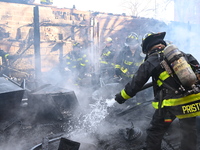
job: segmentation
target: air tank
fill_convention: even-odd
[[[192,87],[197,80],[196,76],[194,72],[191,67],[183,56],[181,52],[176,46],[172,44],[173,45],[168,45],[164,50],[164,55],[167,59],[169,63],[169,64],[174,71],[177,76],[184,87]]]

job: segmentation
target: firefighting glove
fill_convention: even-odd
[[[115,95],[115,100],[120,104],[124,103],[126,100],[127,99],[124,99],[121,95],[121,93],[119,93]]]

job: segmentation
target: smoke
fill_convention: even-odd
[[[65,133],[67,138],[70,138],[81,143],[87,143],[96,145],[99,139],[105,139],[109,141],[109,135],[114,134],[118,134],[119,129],[122,129],[127,127],[131,127],[131,123],[133,122],[134,126],[145,130],[147,124],[150,120],[152,113],[152,108],[148,107],[149,106],[145,107],[145,112],[149,113],[148,117],[145,114],[141,116],[143,110],[138,109],[121,117],[115,116],[120,112],[130,108],[130,104],[120,105],[113,101],[114,95],[119,92],[122,88],[115,85],[117,84],[111,84],[106,87],[100,87],[96,84],[91,84],[91,81],[94,80],[98,81],[98,65],[99,55],[95,46],[93,48],[89,47],[90,48],[82,50],[88,52],[90,69],[84,77],[82,81],[82,85],[77,85],[77,73],[66,69],[61,71],[59,67],[55,67],[50,71],[43,74],[39,82],[39,87],[47,84],[51,84],[52,91],[56,91],[58,87],[62,88],[67,89],[74,92],[77,98],[79,105],[78,109],[74,113],[74,118],[70,118],[70,127],[66,129]],[[198,40],[200,35],[198,26],[193,25],[189,24],[181,24],[170,22],[166,28],[160,27],[158,25],[154,25],[158,28],[156,32],[160,32],[165,31],[167,32],[165,39],[170,41],[176,45],[179,49],[187,53],[191,53],[199,59],[198,54],[199,54],[198,50],[199,44]],[[35,143],[41,142],[42,139],[46,133],[41,132],[44,128],[44,126],[39,126],[38,129],[34,129],[31,133],[31,137],[27,137],[27,139],[16,138],[15,134],[19,132],[16,130],[20,128],[13,129],[12,136],[8,139],[6,143],[1,144],[0,149],[10,150],[14,147],[19,150],[23,149],[26,142]],[[34,113],[29,116],[26,115],[26,110],[25,110],[19,114],[22,118],[26,117],[30,117],[31,121],[36,119]],[[54,104],[50,97],[44,103],[48,106],[54,106]],[[38,106],[34,110],[35,112],[40,111],[43,109]],[[130,100],[131,104],[137,102],[133,99],[134,100]],[[45,125],[50,129],[51,125],[50,124]],[[151,30],[151,27],[148,27],[148,30]],[[26,125],[27,129],[30,125]],[[97,86],[100,89],[96,90]],[[122,43],[125,41],[119,41]],[[18,146],[21,144],[23,146]]]
[[[5,140],[7,141],[5,142],[0,145],[0,149],[5,150],[12,150],[13,148],[17,150],[22,150],[24,148],[24,144],[23,141],[19,141],[19,139],[15,137],[11,137]]]
[[[168,25],[168,29],[165,31],[167,32],[166,35],[165,40],[169,40],[170,41],[175,45],[182,51],[186,53],[190,53],[194,56],[195,56],[198,61],[200,60],[198,56],[199,50],[198,52],[198,48],[200,45],[198,41],[200,40],[198,40],[200,37],[199,30],[199,26],[194,24],[184,23],[172,22]]]
[[[41,78],[40,86],[51,83],[51,87],[59,87],[70,90],[75,92],[78,100],[79,106],[75,113],[75,117],[71,121],[70,128],[65,131],[66,137],[81,143],[87,143],[96,146],[101,139],[105,139],[109,141],[110,135],[118,134],[119,130],[127,127],[131,127],[131,122],[133,122],[134,126],[140,128],[143,132],[150,120],[152,112],[151,111],[152,108],[146,107],[145,111],[150,110],[149,116],[144,115],[142,119],[137,116],[141,116],[141,110],[136,111],[132,113],[128,113],[126,116],[120,117],[112,117],[113,114],[126,110],[129,105],[120,105],[113,102],[114,95],[119,92],[122,87],[118,87],[114,84],[107,87],[101,88],[95,92],[91,84],[87,84],[82,86],[76,86],[76,74],[72,77],[70,70],[66,70],[64,74],[57,68],[53,68],[52,70],[44,74]],[[176,45],[182,50],[186,52],[190,52],[194,54],[199,52],[197,49],[191,48],[196,46],[192,43],[199,45],[196,39],[197,35],[193,30],[191,31],[186,28],[173,25],[167,32],[166,39],[172,41]],[[23,149],[26,142],[32,142],[36,139],[39,139],[35,142],[38,143],[42,140],[45,134],[40,131],[44,129],[41,125],[40,129],[34,130],[36,134],[31,134],[32,136],[27,138],[28,140],[21,139],[23,140],[18,139],[14,136],[5,143],[1,145],[2,149],[11,150],[13,146],[21,144],[23,146],[16,147],[16,149]],[[96,60],[89,63],[91,67],[99,67],[95,65],[97,65],[98,55],[92,55],[92,53],[88,53],[90,60]],[[90,83],[92,77],[91,73],[94,73],[89,71],[85,79],[86,83]],[[52,105],[51,100],[44,102],[47,104]],[[22,112],[21,116],[26,116],[26,112]],[[189,36],[181,36],[180,32],[185,34]],[[34,120],[35,115],[31,115],[31,119]],[[37,108],[34,110],[38,112]]]

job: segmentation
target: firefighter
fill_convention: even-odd
[[[138,36],[136,33],[132,32],[126,39],[125,45],[123,48],[119,53],[116,59],[115,70],[115,74],[122,79],[121,82],[123,85],[130,81],[134,75],[134,74],[143,61],[144,59],[145,58],[141,56],[141,51],[142,53],[139,43]]]
[[[116,59],[115,70],[115,75],[120,79],[118,79],[123,86],[128,82],[131,81],[131,80],[139,66],[141,65],[144,60],[144,57],[140,54],[142,53],[141,48],[139,44],[139,41],[138,36],[135,32],[131,32],[129,36],[128,35],[125,41],[125,45],[119,53]],[[137,93],[136,97],[136,103],[147,101],[145,96],[147,92],[147,91],[148,90]],[[132,105],[132,102],[135,106],[135,102],[134,101],[129,101],[129,102],[125,104]]]
[[[109,79],[113,78],[114,76],[114,59],[116,51],[114,47],[113,49],[113,41],[111,37],[108,37],[105,39],[105,43],[106,45],[103,49],[100,56],[100,77],[104,79],[108,78]]]
[[[71,52],[70,51],[66,57],[66,66],[65,70],[69,71],[70,73],[71,78],[75,79],[75,84],[80,86],[81,84],[82,86],[82,81],[84,78],[88,70],[88,62],[89,62],[87,54],[82,47],[80,43],[76,42],[73,45],[73,50]]]
[[[152,119],[148,128],[147,127],[146,148],[143,149],[152,150],[161,150],[161,144],[163,136],[175,118],[178,118],[180,126],[181,138],[180,150],[196,150],[197,141],[196,128],[196,116],[200,116],[200,95],[199,90],[192,92],[188,92],[193,90],[190,88],[182,90],[179,80],[175,73],[169,74],[167,70],[161,65],[164,60],[163,50],[168,47],[164,39],[166,32],[153,33],[148,33],[143,37],[141,46],[144,54],[146,54],[145,61],[141,65],[133,77],[132,81],[128,82],[123,90],[119,93],[115,95],[115,100],[120,104],[124,103],[128,99],[136,95],[136,94],[147,82],[151,76],[152,77],[154,96],[154,100],[152,103],[152,105],[155,109]],[[180,57],[184,57],[190,65],[182,66],[176,69],[181,69],[186,71],[191,68],[192,68],[195,73],[199,68],[199,64],[197,60],[190,54],[186,54],[182,52],[177,57],[172,59],[173,62],[177,61]],[[185,72],[182,72],[183,77]],[[186,81],[187,77],[184,78]]]
[[[8,64],[9,66],[8,61],[9,60],[13,59],[18,58],[18,56],[12,55],[9,54],[4,51],[5,50],[0,49],[0,55],[1,59],[0,64],[0,68],[1,74],[0,72],[1,75],[4,74],[8,75],[9,73]]]

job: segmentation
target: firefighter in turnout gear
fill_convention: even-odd
[[[129,83],[127,83],[125,87],[120,93],[116,94],[115,99],[118,103],[122,104],[128,99],[136,95],[137,92],[141,90],[141,89],[149,79],[152,76],[153,89],[154,93],[154,100],[152,103],[152,105],[155,109],[150,125],[147,130],[146,145],[146,150],[161,150],[161,146],[162,138],[174,119],[178,118],[180,126],[181,139],[180,140],[180,150],[196,150],[197,141],[196,128],[196,116],[200,116],[200,94],[198,88],[198,78],[195,84],[192,80],[192,83],[187,82],[189,86],[187,87],[181,84],[180,79],[175,72],[179,71],[183,71],[182,74],[185,80],[191,81],[190,76],[184,76],[185,74],[184,71],[188,72],[189,69],[191,69],[198,74],[199,64],[197,60],[190,54],[186,54],[178,50],[178,48],[173,45],[167,45],[164,39],[166,32],[154,33],[146,33],[142,40],[142,50],[146,57],[144,62],[139,68]],[[165,57],[169,58],[170,54],[175,54],[177,53],[176,57],[171,57],[170,62],[167,69],[167,64],[162,62],[167,61]],[[187,65],[184,65],[183,61],[183,57],[187,61]],[[178,65],[175,63],[180,63],[178,67],[175,70],[174,65]]]
[[[111,77],[111,80],[114,76],[114,59],[116,52],[114,47],[113,49],[113,41],[111,37],[108,37],[105,39],[105,43],[106,45],[102,51],[100,57],[100,77],[106,79],[106,78],[110,79]]]
[[[121,51],[119,53],[116,59],[115,70],[115,72],[116,76],[120,78],[120,83],[124,86],[127,82],[131,81],[132,78],[139,67],[143,62],[144,60],[144,56],[143,58],[141,54],[142,52],[139,43],[138,35],[136,33],[132,32],[126,39],[125,41],[125,45]],[[137,94],[135,98],[136,98],[136,102],[138,103],[146,101],[146,96],[145,98],[146,92],[147,91],[142,91],[138,93]],[[130,101],[126,104],[130,105],[133,102],[134,105],[134,101]]]
[[[125,84],[131,80],[138,68],[142,63],[144,59],[141,55],[141,51],[142,53],[139,43],[138,36],[136,33],[132,32],[126,39],[125,45],[121,51],[119,53],[116,59],[115,70],[115,74],[123,80],[120,81],[124,84]]]
[[[83,49],[80,43],[75,42],[73,45],[73,50],[68,53],[66,57],[66,66],[65,70],[69,72],[70,76],[71,79],[72,77],[74,81],[75,79],[75,84],[77,85],[81,85],[82,83],[82,81],[86,74],[88,70],[88,64],[89,62],[87,54]]]
[[[16,55],[11,55],[5,52],[4,50],[0,49],[0,59],[1,57],[0,64],[0,68],[1,74],[0,72],[1,75],[4,74],[8,75],[9,73],[8,64],[9,66],[9,61],[7,60],[10,60],[18,58],[18,56]]]

